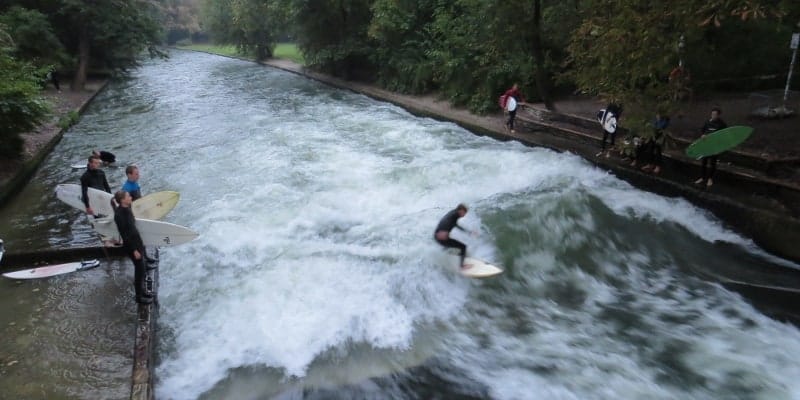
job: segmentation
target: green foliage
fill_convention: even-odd
[[[671,114],[680,106],[679,101],[687,89],[686,84],[705,83],[707,88],[717,87],[719,82],[736,82],[737,87],[742,88],[742,78],[765,73],[779,73],[788,63],[787,43],[791,26],[797,19],[787,21],[784,17],[791,14],[800,19],[800,2],[761,0],[750,1],[730,0],[714,0],[703,2],[688,0],[595,0],[587,3],[592,7],[585,7],[580,26],[573,34],[568,48],[569,56],[566,70],[561,78],[574,83],[584,92],[624,103],[629,111],[626,126],[640,127],[658,110]],[[682,60],[690,73],[691,80],[684,80],[679,84],[669,80],[670,71]]]
[[[374,64],[380,66],[377,70],[378,83],[389,89],[400,92],[421,93],[429,90],[434,86],[433,77],[435,66],[425,51],[432,46],[433,34],[431,27],[435,1],[395,0],[376,0],[372,6],[373,15],[369,29],[369,36],[375,43],[375,48],[370,57]]]
[[[80,118],[80,114],[76,111],[73,110],[62,116],[59,120],[57,124],[62,130],[68,129],[70,127],[74,125],[78,122]]]
[[[295,62],[299,64],[304,65],[305,61],[303,56],[296,45],[292,43],[280,43],[275,46],[273,53],[274,58],[278,58],[287,59]]]
[[[155,48],[161,41],[162,35],[160,23],[163,17],[155,2],[147,0],[106,0],[98,2],[91,0],[60,0],[55,8],[51,10],[54,23],[59,36],[70,54],[79,59],[88,56],[95,68],[107,68],[115,70],[124,70],[137,66],[139,57],[143,51],[147,50],[151,56],[164,55]],[[82,45],[87,49],[88,54],[81,54]]]
[[[568,49],[570,68],[565,75],[582,90],[624,104],[628,111],[629,119],[644,118],[657,108],[660,102],[669,102],[667,77],[672,67],[677,64],[677,53],[667,50],[675,47],[682,32],[687,32],[686,22],[673,13],[673,0],[627,0],[623,6],[621,1],[611,0],[597,6],[584,20],[582,24],[574,34]],[[650,9],[646,14],[640,10]]]
[[[241,53],[250,55],[259,61],[271,57],[279,34],[285,24],[285,8],[278,0],[227,0],[223,1],[205,0],[202,5],[203,17],[203,24],[208,30],[214,42],[220,44],[232,44],[238,47]]]
[[[17,61],[0,49],[0,126],[4,127],[0,131],[0,157],[11,158],[16,158],[20,156],[23,144],[20,134],[31,130],[44,121],[48,114],[48,107],[45,101],[39,95],[40,91],[38,83],[42,78],[42,71],[27,63]]]
[[[51,25],[46,16],[37,10],[30,10],[15,6],[0,15],[0,24],[5,25],[15,44],[13,54],[14,58],[28,60],[37,66],[54,65],[59,65],[67,59],[61,43],[55,34]]]
[[[292,0],[287,14],[295,30],[298,45],[308,65],[347,79],[355,77],[365,79],[374,76],[375,67],[370,61],[370,55],[375,49],[367,34],[371,18],[371,0]]]
[[[200,14],[201,15],[199,0],[158,0],[161,4],[162,24],[166,33],[166,40],[167,44],[174,44],[180,40],[187,41],[191,41],[191,37],[201,32]]]

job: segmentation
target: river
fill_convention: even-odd
[[[67,132],[31,183],[0,212],[7,248],[28,250],[96,243],[84,215],[56,201],[51,189],[58,183],[77,182],[80,172],[68,168],[96,148],[113,151],[122,162],[140,165],[143,193],[174,189],[182,194],[178,205],[164,220],[194,228],[201,236],[190,244],[162,249],[157,397],[167,399],[356,398],[647,399],[800,399],[800,330],[765,316],[738,294],[705,279],[695,271],[732,266],[751,269],[774,260],[703,210],[683,200],[643,192],[575,156],[474,135],[452,123],[417,117],[395,106],[257,64],[199,53],[173,51],[169,60],[150,60],[128,78],[115,81],[97,97],[79,123]],[[86,398],[127,396],[134,320],[130,262],[118,259],[93,270],[38,282],[0,281],[0,301],[7,305],[0,317],[0,386],[4,396]],[[455,273],[456,257],[441,250],[431,237],[438,219],[462,201],[471,208],[461,224],[478,235],[453,233],[470,245],[470,254],[501,264],[506,273],[487,280],[469,280]],[[124,180],[123,168],[105,170],[115,191]]]

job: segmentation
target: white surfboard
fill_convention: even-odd
[[[75,164],[72,164],[71,167],[73,169],[83,169],[87,168],[87,164],[85,163],[79,163]]]
[[[136,219],[136,227],[140,235],[145,246],[173,246],[186,243],[198,237],[199,234],[186,227],[166,222],[144,219]],[[113,217],[107,217],[105,218],[97,218],[92,221],[93,228],[103,237],[114,240],[121,240],[116,224]]]
[[[22,270],[3,274],[3,276],[13,279],[33,279],[44,278],[94,268],[100,265],[100,263],[97,259],[87,261],[67,263]]]
[[[471,257],[465,257],[464,263],[468,268],[459,268],[459,273],[467,277],[474,278],[485,278],[501,274],[503,270],[487,262]]]
[[[131,206],[134,216],[138,218],[153,220],[160,220],[170,212],[177,204],[180,198],[180,193],[173,191],[161,191],[144,196],[132,202]]]
[[[615,133],[615,132],[617,128],[617,119],[613,115],[607,117],[603,124],[603,128],[608,132],[611,133]]]
[[[180,196],[178,192],[170,191],[163,191],[150,194],[139,199],[133,202],[131,206],[135,217],[147,219],[158,220],[162,218],[167,214],[175,207],[179,200]],[[111,217],[115,214],[110,202],[114,195],[92,188],[88,188],[87,193],[89,197],[89,201],[96,215],[107,217]],[[85,212],[85,207],[81,199],[81,186],[76,184],[61,184],[56,187],[56,195],[60,200],[73,207]]]
[[[93,188],[88,188],[87,193],[89,199],[89,203],[96,215],[109,216],[113,216],[114,212],[110,202],[113,196],[109,193]],[[77,184],[61,184],[56,186],[55,192],[58,199],[75,208],[80,210],[85,211],[85,206],[82,200],[81,186]]]
[[[516,110],[517,106],[517,102],[513,96],[509,96],[507,99],[506,104],[506,110],[510,112]]]

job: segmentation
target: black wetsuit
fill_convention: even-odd
[[[137,301],[139,301],[144,297],[150,296],[145,287],[146,266],[145,262],[146,256],[145,247],[135,224],[135,218],[130,207],[120,207],[116,207],[114,218],[118,230],[123,241],[123,247],[134,265],[134,287]],[[139,251],[141,257],[137,260],[134,256],[134,251]]]
[[[87,166],[87,171],[82,175],[80,179],[82,191],[82,200],[86,207],[89,207],[88,189],[89,187],[104,191],[111,194],[111,189],[108,183],[105,175],[103,171],[99,169],[89,169]]]
[[[434,239],[443,246],[449,248],[456,248],[460,250],[461,264],[463,265],[466,254],[466,244],[451,238],[444,240],[440,240],[436,237],[436,233],[440,231],[445,231],[449,234],[452,229],[457,228],[463,231],[465,230],[456,223],[460,217],[457,208],[447,213],[439,222],[434,233]]]
[[[113,163],[117,160],[114,154],[106,151],[99,151],[99,156],[102,162],[109,164]]]
[[[702,167],[701,172],[702,182],[705,183],[710,179],[712,179],[716,171],[718,155],[706,157],[701,157],[702,163]],[[707,120],[701,129],[701,133],[704,135],[712,133],[722,129],[727,128],[727,124],[720,118],[713,120],[711,119]]]

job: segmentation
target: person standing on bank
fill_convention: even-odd
[[[137,166],[133,165],[127,166],[125,171],[127,179],[123,185],[122,190],[127,192],[131,195],[133,202],[142,197],[141,190],[138,181],[140,174]]]
[[[132,212],[131,207],[132,198],[128,192],[120,190],[114,194],[114,200],[117,205],[115,210],[114,221],[116,225],[123,242],[124,249],[134,265],[134,288],[137,303],[144,304],[152,303],[153,299],[153,294],[149,292],[145,286],[145,280],[147,268],[145,264],[146,254],[145,247],[137,228],[135,218]]]
[[[702,163],[701,176],[693,183],[698,184],[705,184],[705,186],[709,187],[713,185],[713,177],[716,171],[718,159],[718,155],[714,155],[712,156],[704,157],[700,158]],[[720,118],[721,110],[715,107],[711,111],[710,119],[706,121],[701,129],[701,137],[725,128],[727,128],[727,124]]]
[[[116,157],[113,153],[105,151],[92,150],[92,155],[99,157],[102,162],[106,165],[112,164],[116,162]]]
[[[100,169],[101,159],[97,156],[93,155],[88,158],[87,169],[81,177],[80,179],[82,191],[82,200],[86,208],[87,214],[94,215],[94,212],[89,203],[88,190],[89,187],[111,193],[111,189],[108,183],[104,172]]]
[[[605,109],[602,109],[598,112],[597,117],[603,129],[603,137],[601,145],[601,151],[595,155],[599,158],[604,152],[606,158],[610,157],[610,150],[606,152],[606,143],[610,135],[610,144],[613,149],[616,133],[623,109],[621,106],[614,102],[610,102]]]
[[[463,204],[459,204],[456,208],[448,212],[439,222],[435,230],[434,238],[438,243],[446,248],[457,248],[460,252],[460,265],[462,269],[467,268],[465,261],[467,245],[457,240],[450,238],[450,233],[452,229],[457,228],[465,232],[467,232],[464,228],[458,225],[457,221],[466,215],[468,211],[467,207]]]
[[[505,98],[505,102],[504,107],[508,114],[508,119],[505,125],[512,133],[516,133],[514,128],[516,112],[520,105],[525,104],[525,100],[518,88],[518,84],[514,83],[511,88],[507,90],[504,94]],[[513,97],[514,101],[510,103],[509,102]]]

